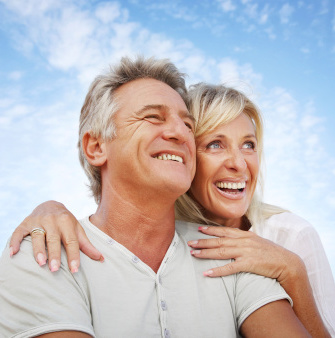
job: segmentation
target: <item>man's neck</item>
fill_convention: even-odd
[[[174,201],[160,201],[156,198],[146,199],[142,202],[126,199],[121,195],[113,192],[103,196],[96,212],[90,219],[92,223],[111,237],[124,246],[138,257],[145,263],[152,268],[153,271],[157,272],[164,257],[173,239],[175,230]]]

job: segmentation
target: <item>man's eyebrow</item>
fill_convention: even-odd
[[[195,123],[195,119],[193,115],[188,111],[182,111],[180,115],[182,115],[180,116],[186,118],[190,119],[193,123]]]
[[[153,104],[151,105],[146,105],[139,110],[135,112],[135,115],[141,115],[148,110],[161,110],[159,111],[166,109],[168,109],[169,108],[165,105],[158,105]]]
[[[162,111],[164,110],[168,111],[170,108],[166,105],[154,104],[150,104],[152,105],[146,105],[139,110],[135,112],[135,115],[141,115],[148,110],[152,110],[150,109]],[[181,111],[180,114],[181,117],[190,119],[193,123],[195,122],[195,118],[194,117],[190,112],[186,110],[187,111]]]

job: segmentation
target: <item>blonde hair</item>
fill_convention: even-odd
[[[160,81],[168,85],[180,94],[187,106],[188,98],[184,79],[185,74],[180,72],[173,63],[166,59],[144,58],[140,56],[133,60],[124,56],[119,63],[111,67],[108,72],[95,78],[90,87],[85,99],[80,115],[79,138],[78,145],[80,162],[85,172],[89,179],[91,192],[98,204],[101,198],[101,179],[100,168],[91,165],[86,158],[82,148],[82,138],[86,132],[90,132],[93,137],[101,137],[105,140],[109,140],[116,136],[116,130],[113,118],[118,109],[118,107],[115,96],[115,91],[122,85],[137,79],[150,78]]]
[[[235,119],[242,113],[246,114],[254,124],[257,141],[257,152],[261,166],[263,154],[263,125],[261,113],[255,104],[250,100],[241,92],[223,85],[211,85],[204,83],[200,83],[190,87],[189,93],[190,105],[190,111],[195,119],[195,137],[196,139],[205,134],[209,133],[219,126],[227,124]],[[204,208],[197,203],[192,197],[188,192],[177,199],[175,206],[176,214],[176,218],[190,222],[205,224],[212,224],[214,223],[204,216]],[[261,219],[267,218],[273,215],[284,211],[283,209],[265,204],[261,201],[263,182],[262,174],[260,169],[257,184],[257,188],[254,194],[245,216],[251,224],[257,223]]]

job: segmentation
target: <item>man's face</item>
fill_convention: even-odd
[[[107,175],[109,184],[127,194],[139,194],[143,197],[160,194],[167,195],[172,194],[176,198],[188,190],[191,184],[195,171],[195,145],[193,133],[193,121],[181,96],[174,90],[164,83],[153,79],[138,79],[121,86],[115,93],[120,108],[115,116],[116,138],[106,144],[107,152]]]

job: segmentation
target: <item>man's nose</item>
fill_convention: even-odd
[[[163,134],[163,138],[167,140],[174,140],[177,142],[182,143],[186,142],[189,138],[192,132],[189,127],[186,126],[184,121],[179,117],[173,117],[175,118],[170,118],[166,123]]]
[[[247,165],[244,156],[241,151],[240,149],[232,149],[228,152],[228,156],[226,160],[225,161],[225,165],[228,169],[236,171],[244,171],[247,167]]]

